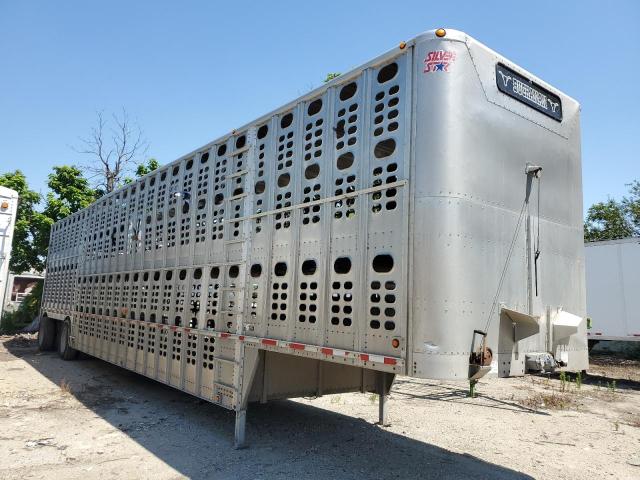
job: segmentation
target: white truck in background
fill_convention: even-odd
[[[4,301],[8,283],[9,265],[18,201],[18,196],[17,192],[6,187],[0,186],[0,320],[4,307]]]
[[[587,294],[587,314],[591,321],[591,328],[588,333],[589,345],[591,347],[600,341],[608,340],[623,341],[640,341],[640,238],[628,238],[624,239],[585,243],[586,286]]]

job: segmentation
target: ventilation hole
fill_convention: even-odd
[[[188,213],[190,208],[190,204],[188,202],[184,202],[182,206],[182,212],[183,214],[187,214]]]
[[[352,152],[348,152],[339,156],[337,160],[337,167],[339,170],[343,170],[348,168],[351,167],[354,161],[354,156]]]
[[[317,99],[309,104],[308,109],[308,116],[312,116],[316,114],[321,110],[322,106],[322,101],[321,99]]]
[[[261,180],[262,181],[258,181],[255,185],[255,189],[254,190],[256,195],[262,194],[265,190],[265,182]]]
[[[289,114],[284,115],[281,120],[281,128],[284,129],[288,127],[292,124],[293,118],[293,114],[291,113],[287,113]]]
[[[174,273],[170,270],[168,270],[165,275],[165,279],[167,280],[171,280],[172,278],[172,274]]]
[[[201,155],[200,162],[202,163],[206,163],[208,160],[209,156],[209,152],[205,152]]]
[[[243,148],[246,144],[246,137],[247,136],[243,135],[239,137],[238,137],[236,141],[236,149],[238,149]]]
[[[224,145],[220,145],[217,151],[217,155],[219,156],[223,156],[226,152],[227,149],[226,144],[222,144]]]
[[[281,277],[286,275],[287,271],[287,266],[285,262],[278,262],[274,267],[274,271],[275,275]]]
[[[316,262],[315,260],[305,260],[302,265],[302,273],[305,275],[313,275],[316,271],[317,267]]]
[[[382,158],[390,156],[394,152],[396,147],[396,143],[394,139],[390,138],[389,139],[383,140],[377,143],[374,150],[374,155],[378,158]]]
[[[379,72],[377,78],[378,83],[384,83],[390,80],[395,77],[398,71],[398,65],[394,62],[382,68]]]
[[[387,273],[391,271],[393,267],[394,263],[392,256],[387,254],[377,255],[373,260],[373,268],[375,272],[382,273]]]
[[[277,181],[278,187],[282,188],[287,186],[290,182],[290,176],[288,173],[284,173],[279,176]]]
[[[339,274],[346,274],[350,271],[351,267],[351,262],[350,258],[346,257],[340,257],[335,260],[334,265],[334,271]]]
[[[193,160],[191,158],[186,164],[186,170],[190,170],[192,168],[193,164]]]
[[[223,194],[219,193],[215,195],[214,202],[216,205],[220,205],[223,202],[224,198]]]
[[[157,271],[155,272],[154,273],[154,281],[158,281],[160,278],[160,273],[161,272]],[[103,281],[104,283],[104,279],[103,277]]]
[[[216,279],[219,277],[220,271],[219,267],[215,266],[217,267],[212,267],[211,271],[210,272],[210,276],[212,279]]]
[[[255,278],[260,277],[260,276],[262,272],[262,266],[259,264],[254,264],[251,266],[250,273],[251,277]]]
[[[239,267],[236,265],[232,265],[229,269],[229,277],[232,278],[237,278],[239,275]]]
[[[352,320],[349,318],[344,318],[343,321],[343,325],[348,327],[352,325]]]
[[[198,268],[194,270],[193,274],[193,278],[196,279],[196,280],[201,278],[202,276],[202,269],[200,268]]]
[[[380,315],[380,308],[378,307],[372,307],[370,310],[371,315]]]
[[[389,281],[385,282],[385,288],[388,290],[395,290],[396,286],[396,283],[393,281]]]
[[[179,277],[180,280],[185,280],[187,275],[187,274],[186,270],[182,269],[184,270],[180,270]]]
[[[172,176],[177,176],[179,172],[179,166],[175,166],[172,171]]]
[[[370,327],[374,329],[379,329],[380,327],[380,322],[377,320],[372,320],[370,323]]]
[[[357,85],[354,81],[341,89],[339,96],[341,101],[345,101],[354,96],[357,90]]]
[[[391,321],[386,321],[384,324],[385,331],[386,330],[394,330],[395,328],[395,322]]]
[[[305,178],[309,180],[312,179],[316,178],[319,174],[320,170],[320,168],[318,164],[313,164],[308,166],[305,170]]]
[[[265,138],[268,133],[268,125],[262,125],[258,130],[257,134],[257,138],[260,139]]]

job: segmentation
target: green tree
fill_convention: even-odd
[[[13,242],[12,254],[9,266],[11,271],[18,272],[24,272],[32,269],[40,271],[45,267],[41,254],[34,245],[34,239],[39,233],[39,229],[42,223],[41,215],[36,208],[41,199],[41,195],[29,188],[26,177],[20,170],[0,175],[0,185],[13,189],[18,193],[19,197]]]
[[[89,186],[89,182],[83,175],[82,171],[74,166],[55,166],[52,173],[48,177],[48,186],[50,190],[46,196],[46,202],[41,216],[37,219],[39,223],[37,232],[34,237],[34,245],[37,252],[44,257],[47,252],[51,226],[56,222],[79,210],[88,206],[98,197],[97,192]]]
[[[614,199],[609,199],[605,202],[599,202],[593,205],[588,209],[586,219],[584,225],[584,236],[586,241],[592,241],[609,240],[635,236],[640,236],[640,183],[636,180],[627,186],[630,188],[628,196],[623,197],[622,201],[617,201]]]
[[[634,180],[631,184],[627,185],[629,188],[629,196],[624,196],[621,203],[627,217],[632,225],[634,236],[640,236],[640,181]]]
[[[161,166],[157,159],[153,158],[149,158],[146,163],[139,164],[135,172],[137,179],[153,171],[157,170]],[[125,178],[123,183],[126,184],[132,183],[135,179],[128,177]]]

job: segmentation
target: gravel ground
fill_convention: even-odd
[[[467,398],[465,384],[398,378],[393,388],[390,403],[391,428],[377,427],[377,399],[376,395],[348,394],[275,402],[250,407],[247,433],[251,448],[239,451],[232,449],[233,413],[99,360],[87,358],[65,363],[53,354],[37,352],[34,336],[24,336],[0,338],[0,479],[46,478],[85,479],[131,478],[296,479],[318,478],[355,479],[418,478],[423,479],[640,478],[640,362],[605,356],[594,359],[589,375],[578,381],[557,376],[481,380],[478,398]]]

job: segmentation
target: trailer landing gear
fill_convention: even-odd
[[[377,387],[379,398],[379,419],[377,424],[383,427],[387,427],[391,425],[388,419],[388,397],[395,375],[384,372],[377,372]]]
[[[235,426],[234,449],[243,449],[247,447],[246,438],[246,409],[236,411],[235,422]]]

